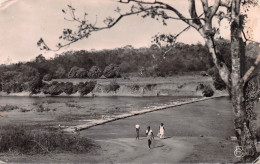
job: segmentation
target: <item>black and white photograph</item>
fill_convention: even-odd
[[[260,0],[0,0],[0,164],[15,163],[139,163],[143,164],[160,163],[260,163]]]

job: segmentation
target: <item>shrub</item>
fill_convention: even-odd
[[[79,68],[76,74],[76,78],[83,78],[87,77],[87,73],[88,75],[87,71],[83,68]]]
[[[66,82],[63,89],[64,92],[69,95],[73,93],[73,83],[69,82]],[[75,93],[75,92],[74,91],[74,93]]]
[[[12,111],[13,110],[18,109],[18,107],[13,105],[6,104],[5,106],[0,106],[0,112],[8,111]]]
[[[44,94],[50,94],[49,91],[49,87],[50,85],[46,83],[43,83],[41,90]]]
[[[68,74],[68,78],[83,78],[87,77],[87,72],[84,68],[80,68],[75,66],[73,67],[72,67]]]
[[[48,93],[52,95],[58,95],[62,93],[63,91],[63,87],[64,83],[59,83],[61,84],[53,82],[49,87],[48,89]]]
[[[20,126],[11,126],[7,126],[1,127],[0,139],[0,152],[7,152],[14,151],[25,154],[44,154],[52,152],[59,152],[57,153],[66,152],[82,153],[89,152],[93,148],[97,148],[97,146],[90,140],[86,138],[82,137],[78,135],[74,135],[60,132],[61,131],[53,131],[51,132],[47,131],[41,132],[43,131],[31,131],[28,127]]]
[[[91,81],[89,82],[84,82],[86,83],[80,82],[78,85],[78,90],[81,95],[81,96],[85,95],[89,93],[95,88],[96,82],[95,81]]]
[[[214,95],[214,92],[212,88],[208,85],[206,85],[203,90],[203,92],[202,92],[204,97],[210,97]]]
[[[51,74],[47,74],[43,76],[43,80],[46,81],[51,81],[52,79],[52,78]]]
[[[146,84],[144,88],[145,89],[150,91],[158,84]]]
[[[99,67],[95,66],[92,66],[88,73],[88,77],[91,78],[98,78],[102,76],[102,73]]]
[[[118,65],[113,64],[109,64],[111,65],[106,66],[103,72],[103,75],[107,78],[114,78],[121,77],[120,73],[120,69]]]
[[[110,81],[109,85],[105,86],[106,93],[107,92],[112,92],[110,91],[116,92],[120,87],[120,85],[115,81],[117,80],[112,80],[114,81]]]
[[[135,84],[131,86],[131,90],[134,91],[138,91],[140,88],[141,87],[137,84]]]

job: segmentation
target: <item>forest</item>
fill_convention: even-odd
[[[38,93],[48,85],[43,81],[49,81],[53,79],[80,78],[89,78],[93,79],[102,77],[105,78],[117,78],[119,77],[128,78],[132,76],[149,77],[165,77],[177,75],[181,75],[185,73],[198,73],[206,76],[211,75],[215,82],[214,84],[217,89],[225,89],[225,85],[220,78],[207,50],[206,46],[199,43],[195,45],[190,45],[182,43],[176,43],[172,48],[166,47],[159,48],[156,44],[152,44],[150,47],[134,48],[130,45],[120,48],[109,50],[89,51],[85,50],[75,51],[68,51],[60,54],[56,54],[55,57],[47,60],[42,54],[36,56],[34,60],[27,62],[0,66],[0,90],[9,93],[15,93],[23,91],[28,91],[32,93]],[[231,70],[230,46],[230,42],[220,37],[217,41],[216,45],[219,49],[218,58],[226,63]],[[253,62],[259,50],[257,43],[249,43],[246,47],[246,56],[245,63],[248,67]],[[71,86],[71,84],[67,84],[67,86]],[[168,49],[169,51],[165,54]]]

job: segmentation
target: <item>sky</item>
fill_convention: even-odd
[[[111,49],[131,45],[136,48],[143,47],[147,47],[151,45],[152,36],[159,33],[168,33],[175,34],[188,26],[181,21],[177,20],[167,21],[167,26],[163,26],[161,22],[155,20],[150,18],[143,18],[139,16],[130,16],[123,19],[117,24],[113,28],[94,33],[89,38],[79,41],[68,47],[64,48],[57,52],[51,52],[41,51],[36,44],[39,39],[43,38],[48,45],[53,49],[59,41],[58,37],[62,34],[63,29],[68,27],[73,29],[77,27],[76,23],[71,22],[64,20],[65,15],[61,12],[69,4],[76,8],[76,15],[81,18],[86,11],[88,14],[87,18],[93,23],[97,20],[97,26],[104,26],[103,21],[107,16],[117,17],[118,15],[113,11],[119,6],[124,11],[129,11],[130,5],[120,4],[115,0],[0,0],[0,64],[5,64],[28,61],[35,59],[39,54],[43,54],[47,59],[65,51],[82,49],[89,50],[93,49],[97,50],[106,49]],[[260,41],[260,13],[259,7],[250,10],[249,15],[249,20],[247,24],[251,28],[250,35],[255,40]],[[203,39],[193,28],[179,36],[177,41],[189,44],[204,43]],[[172,5],[182,13],[188,17],[187,0],[162,0]],[[228,21],[224,21],[221,25],[221,35],[229,39]],[[196,7],[198,8],[198,14],[202,13],[200,2],[198,2]]]

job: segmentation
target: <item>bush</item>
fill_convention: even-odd
[[[208,85],[207,84],[203,90],[203,92],[202,92],[204,97],[210,97],[214,95],[214,92],[212,88]]]
[[[62,93],[63,91],[63,89],[64,83],[55,83],[55,82],[51,84],[48,89],[49,93],[49,94],[54,95],[58,95]]]
[[[86,83],[80,82],[78,85],[78,90],[81,95],[81,96],[85,95],[89,93],[95,88],[96,82],[95,81],[91,81],[89,82],[84,82]]]
[[[112,80],[114,81],[110,81],[109,85],[105,86],[105,88],[106,92],[110,92],[111,91],[116,92],[120,87],[120,85],[115,81],[117,80]]]
[[[95,66],[92,66],[88,73],[88,77],[91,78],[98,78],[102,76],[102,73],[99,67]]]
[[[214,95],[214,92],[210,85],[204,84],[199,84],[196,89],[197,90],[202,90],[203,96],[206,97],[210,97]]]
[[[121,77],[120,73],[120,69],[118,65],[113,64],[109,64],[111,65],[106,66],[103,72],[103,75],[107,78],[114,78]]]
[[[65,83],[64,82],[60,83],[56,82],[58,81],[54,81],[50,84],[48,84],[44,83],[41,89],[41,91],[45,94],[57,95],[61,94],[64,90]]]
[[[69,95],[73,93],[73,83],[69,82],[66,82],[63,89],[64,92]],[[75,93],[75,92],[74,91],[74,93]]]
[[[150,91],[158,84],[146,84],[144,88],[145,89]]]
[[[134,91],[138,91],[140,88],[141,87],[137,84],[135,84],[131,86],[131,90]]]
[[[83,78],[87,77],[87,72],[84,68],[80,68],[75,66],[73,67],[72,67],[68,74],[68,78]]]
[[[93,148],[97,147],[93,142],[86,138],[70,134],[63,133],[59,131],[50,132],[46,131],[45,132],[39,131],[31,131],[28,127],[20,126],[11,126],[7,126],[1,127],[0,139],[0,152],[7,152],[14,151],[25,154],[43,154],[53,152],[59,152],[57,153],[66,152],[72,152],[76,153],[80,152],[82,153],[89,152]]]
[[[51,74],[47,74],[43,76],[43,80],[46,81],[51,81],[52,79],[52,78]]]
[[[16,106],[6,104],[5,106],[0,106],[0,112],[9,111],[11,111],[17,109],[19,108]]]

